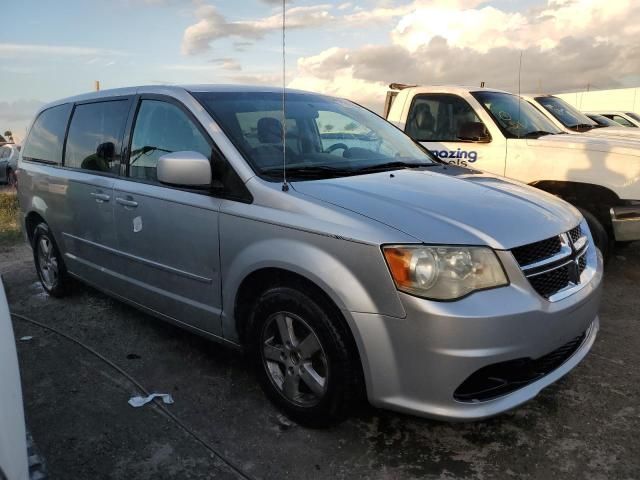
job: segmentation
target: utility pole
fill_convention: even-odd
[[[101,81],[97,80],[95,82],[95,91],[100,91],[100,82]]]
[[[486,82],[482,81],[480,87],[483,88],[485,87],[485,83]]]

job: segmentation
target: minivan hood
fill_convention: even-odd
[[[592,135],[587,133],[583,134],[567,134],[547,135],[534,139],[527,139],[527,145],[534,147],[565,148],[575,150],[608,153],[613,153],[625,155],[640,156],[640,142],[634,138]]]
[[[450,166],[436,166],[420,169],[404,170],[314,181],[292,182],[293,188],[298,192],[368,217],[410,235],[420,242],[435,244],[487,245],[497,249],[507,249],[545,239],[570,230],[580,222],[581,216],[575,208],[549,194],[522,184],[487,174]]]

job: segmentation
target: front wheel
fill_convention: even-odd
[[[69,278],[59,250],[48,227],[45,223],[41,223],[36,226],[33,235],[33,251],[36,270],[41,283],[46,292],[52,296],[57,297],[62,297],[68,292]]]
[[[290,418],[303,425],[313,427],[322,427],[337,423],[345,418],[359,397],[361,385],[359,360],[353,349],[351,338],[342,318],[338,318],[339,312],[328,307],[308,293],[288,287],[274,287],[263,293],[257,301],[251,314],[249,328],[249,353],[260,383],[267,396]]]
[[[606,230],[595,216],[588,211],[581,209],[580,210],[586,220],[592,235],[595,244],[602,254],[603,260],[606,262],[609,258],[611,247],[611,240]]]

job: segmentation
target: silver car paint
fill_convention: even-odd
[[[576,226],[581,217],[574,208],[538,190],[488,175],[445,176],[431,170],[374,174],[333,180],[294,182],[286,193],[279,183],[267,182],[256,175],[203,107],[182,87],[143,87],[90,94],[56,103],[149,92],[171,96],[184,104],[204,127],[253,195],[253,203],[247,204],[176,189],[21,161],[19,172],[19,202],[24,213],[37,212],[49,223],[72,273],[95,286],[160,317],[216,339],[236,344],[239,340],[234,308],[239,286],[250,274],[266,268],[280,268],[302,275],[320,287],[338,305],[349,325],[361,355],[369,399],[373,404],[430,416],[457,419],[481,418],[514,407],[572,368],[588,350],[597,330],[597,312],[602,266],[594,247],[589,247],[589,280],[566,299],[552,303],[537,296],[507,249],[560,234]],[[476,293],[456,302],[431,302],[397,292],[379,247],[391,243],[435,243],[488,245],[496,249],[510,278],[509,286]],[[589,328],[592,335],[563,367],[523,389],[480,405],[454,402],[452,386],[482,366],[518,355],[545,354]],[[236,91],[239,87],[186,87],[194,91]],[[98,215],[106,224],[79,225]]]

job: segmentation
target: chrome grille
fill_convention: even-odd
[[[550,301],[554,301],[554,296],[579,284],[582,272],[586,269],[587,263],[586,255],[588,247],[588,241],[579,224],[578,226],[561,235],[515,248],[511,251],[530,283],[537,293]]]

